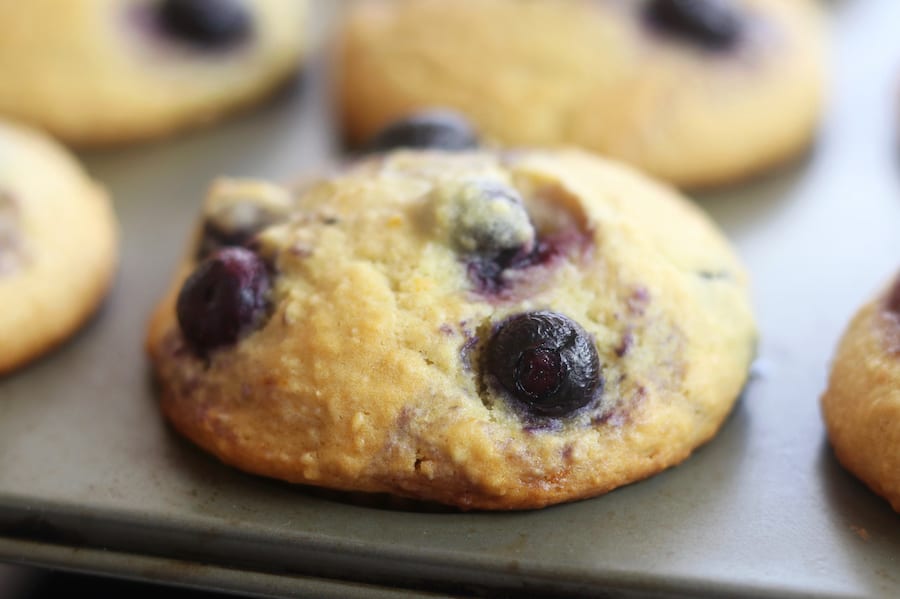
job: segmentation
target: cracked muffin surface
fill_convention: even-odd
[[[162,411],[179,431],[227,463],[253,473],[337,489],[388,493],[472,509],[526,509],[593,496],[675,465],[715,434],[743,387],[754,351],[755,332],[743,268],[707,216],[674,192],[627,168],[578,151],[396,151],[368,157],[333,175],[295,189],[249,180],[222,180],[213,185],[193,244],[151,322],[148,347],[160,386]]]

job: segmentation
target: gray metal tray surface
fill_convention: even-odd
[[[793,597],[900,597],[900,517],[837,464],[827,444],[818,406],[834,346],[853,311],[900,266],[900,159],[897,122],[900,67],[900,1],[858,0],[828,4],[834,13],[833,83],[826,117],[814,150],[802,161],[757,181],[697,198],[733,240],[752,273],[761,338],[758,372],[720,434],[681,466],[599,498],[535,511],[512,513],[466,513],[397,509],[247,475],[223,465],[172,433],[159,415],[143,349],[146,322],[183,250],[208,181],[219,173],[289,179],[327,165],[339,157],[328,94],[326,61],[320,56],[300,80],[265,106],[217,127],[157,144],[81,155],[90,171],[112,191],[122,226],[122,263],[116,285],[98,316],[74,339],[44,359],[0,381],[0,559],[271,596],[363,597],[437,593],[514,596],[524,591],[554,595]]]

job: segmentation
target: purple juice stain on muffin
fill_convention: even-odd
[[[176,310],[178,322],[184,337],[196,352],[203,355],[214,349],[232,344],[250,332],[263,325],[269,313],[268,295],[271,283],[266,265],[255,253],[243,248],[223,248],[210,255],[185,281],[177,299]]]
[[[611,426],[619,428],[628,424],[632,419],[633,415],[647,399],[647,391],[645,386],[638,384],[633,393],[614,408],[591,419],[591,424],[596,426],[601,425]]]
[[[467,262],[467,273],[475,292],[485,298],[503,300],[510,299],[517,286],[527,283],[534,276],[538,275],[538,268],[551,266],[559,260],[589,243],[589,239],[579,231],[565,230],[537,238],[531,251],[515,251],[499,254],[489,259],[474,257]]]
[[[460,329],[464,337],[464,341],[459,351],[460,360],[466,372],[470,372],[474,369],[473,362],[473,357],[475,354],[480,340],[476,333],[467,326],[467,322],[463,321],[460,325]]]
[[[644,8],[643,17],[652,30],[660,34],[680,39],[708,50],[717,51],[729,50],[738,44],[742,36],[745,18],[732,0],[649,0]]]
[[[464,151],[479,147],[478,136],[474,128],[466,118],[455,111],[440,109],[432,109],[413,113],[388,125],[374,136],[367,149],[370,152],[385,152],[398,149],[440,150],[447,151]]]
[[[198,47],[212,49],[221,49],[239,44],[251,35],[253,28],[252,16],[243,0],[161,0],[158,6],[158,20],[163,32],[174,38]]]
[[[626,301],[627,308],[630,315],[639,317],[644,315],[651,298],[648,290],[644,286],[639,286],[632,291]]]
[[[622,358],[628,355],[634,343],[634,333],[632,327],[628,326],[625,330],[622,335],[620,343],[614,350],[617,357]]]
[[[541,232],[533,222],[518,191],[507,183],[488,179],[475,179],[444,185],[438,192],[435,210],[450,229],[451,242],[463,263],[473,291],[486,298],[504,300],[510,297],[512,290],[537,273],[531,268],[549,265],[557,259],[589,244],[589,237],[574,223],[558,230]]]
[[[482,359],[482,375],[486,380],[488,387],[503,391],[502,395],[525,409],[528,414],[540,417],[561,417],[570,415],[591,403],[602,390],[599,358],[592,339],[580,325],[564,315],[547,310],[516,315],[501,323],[487,343]]]
[[[524,254],[513,250],[490,256],[479,256],[468,258],[466,265],[466,272],[475,292],[483,296],[499,296],[508,285],[503,275],[511,268],[525,268],[529,261],[530,254]]]

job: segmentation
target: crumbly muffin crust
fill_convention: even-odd
[[[282,207],[282,219],[241,242],[270,267],[271,285],[267,312],[260,325],[230,345],[199,349],[177,326],[176,305],[210,230],[208,216],[150,325],[148,348],[160,384],[162,411],[179,431],[227,463],[257,474],[337,489],[382,492],[469,508],[512,509],[532,508],[597,495],[680,462],[716,432],[743,387],[754,350],[755,331],[742,267],[712,223],[687,200],[629,169],[576,151],[467,152],[458,154],[400,151],[370,158],[298,192],[258,182],[224,181],[212,188],[207,215],[239,196],[254,204]],[[515,316],[544,311],[562,316],[596,352],[602,381],[590,390],[589,401],[559,416],[537,413],[498,386],[484,352],[497,330]],[[472,202],[478,188],[485,190],[485,203]],[[510,259],[509,245],[526,249]],[[546,380],[534,375],[530,380],[538,389]]]

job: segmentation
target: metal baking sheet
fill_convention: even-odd
[[[754,298],[762,335],[757,375],[719,435],[680,467],[599,498],[527,513],[470,513],[406,510],[376,503],[361,503],[240,473],[203,454],[167,428],[158,413],[143,351],[145,323],[183,248],[208,181],[222,173],[289,179],[327,164],[338,157],[322,58],[307,69],[305,76],[265,106],[221,126],[161,143],[82,156],[91,172],[112,190],[123,229],[122,265],[115,287],[100,314],[64,348],[0,382],[0,559],[266,595],[389,596],[397,588],[425,593],[514,594],[523,590],[562,595],[806,597],[900,597],[900,516],[839,467],[826,443],[817,405],[835,344],[852,312],[900,266],[900,158],[897,135],[900,3],[889,0],[830,2],[834,17],[833,85],[827,116],[814,150],[804,160],[766,178],[698,199],[734,241],[754,276]]]

